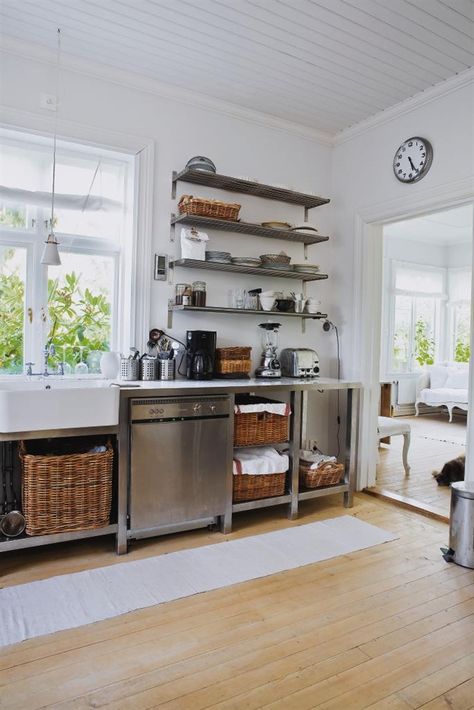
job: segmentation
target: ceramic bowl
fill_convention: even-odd
[[[267,311],[271,311],[275,304],[275,299],[272,297],[264,297],[260,296],[260,303],[262,310]]]

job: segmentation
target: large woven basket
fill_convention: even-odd
[[[287,442],[289,437],[289,416],[285,415],[280,415],[267,412],[259,412],[255,413],[236,413],[234,419],[234,446],[252,446]],[[251,397],[239,396],[235,403],[271,402],[271,400],[261,397]]]
[[[281,473],[260,475],[240,474],[233,475],[233,503],[259,499],[283,495],[285,491],[286,472]]]
[[[217,218],[232,221],[237,221],[239,217],[239,213],[241,205],[237,203],[228,203],[217,200],[201,198],[190,195],[183,195],[180,200],[178,207],[181,214],[194,215],[206,217]]]
[[[300,486],[307,488],[315,488],[336,485],[341,482],[344,475],[344,464],[335,462],[327,462],[322,464],[315,469],[310,469],[311,463],[300,459],[299,466],[299,476]]]
[[[24,442],[20,442],[20,456],[22,464],[23,485],[22,489],[23,511],[26,521],[26,534],[31,535],[44,535],[63,532],[100,528],[109,524],[111,508],[113,464],[114,453],[112,446],[109,442],[105,452],[95,453],[71,453],[56,455],[47,455],[28,453]]]

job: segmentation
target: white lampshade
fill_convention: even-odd
[[[58,243],[55,239],[54,235],[50,234],[45,244],[41,260],[41,263],[45,265],[56,266],[61,264],[61,261],[58,249]]]

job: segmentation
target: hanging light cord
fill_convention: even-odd
[[[56,168],[56,158],[57,136],[58,109],[59,101],[60,75],[60,64],[61,42],[61,31],[59,27],[57,30],[57,55],[56,70],[57,68],[56,77],[56,99],[54,125],[53,146],[53,157],[52,180],[51,214],[51,235],[54,236],[54,216],[55,194]]]

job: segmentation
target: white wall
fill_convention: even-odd
[[[420,197],[436,188],[449,187],[458,181],[472,177],[474,170],[473,93],[472,84],[458,89],[416,108],[359,133],[335,147],[332,166],[333,174],[331,193],[334,209],[333,243],[330,269],[333,276],[335,289],[330,292],[337,295],[329,306],[331,313],[336,311],[341,327],[345,353],[353,351],[355,331],[353,321],[354,273],[354,248],[356,215],[378,205],[398,201],[403,205],[403,198],[416,195]],[[430,171],[424,179],[412,185],[401,184],[393,175],[392,166],[393,156],[398,146],[407,138],[414,135],[419,135],[430,139],[434,150],[433,164]],[[345,357],[345,375],[357,375],[360,371],[360,363]]]
[[[303,135],[302,130],[280,130],[269,123],[247,120],[164,98],[159,95],[63,68],[61,79],[59,122],[63,137],[68,137],[68,125],[74,128],[73,135],[87,135],[88,127],[111,132],[110,142],[114,144],[114,135],[126,134],[143,139],[143,145],[152,140],[155,147],[153,198],[153,241],[148,272],[141,286],[151,290],[150,327],[167,328],[167,299],[174,294],[174,286],[152,280],[153,252],[163,252],[179,257],[179,247],[170,243],[170,212],[177,210],[171,199],[171,176],[173,170],[180,170],[191,156],[198,154],[212,157],[219,172],[230,175],[255,177],[262,182],[287,185],[296,189],[329,197],[331,148]],[[40,94],[55,94],[56,76],[54,65],[4,53],[2,57],[0,80],[1,105],[7,107],[2,116],[19,115],[19,127],[31,127],[46,120],[51,131],[54,120],[51,112],[40,108]],[[192,314],[176,314],[171,332],[182,341],[187,329],[217,329],[219,345],[240,344],[253,346],[253,364],[257,364],[261,348],[258,323],[267,319],[262,316],[236,316]],[[299,282],[179,269],[174,280],[182,283],[204,278],[208,285],[208,305],[227,305],[228,288],[276,287],[299,290]],[[324,334],[318,321],[309,321],[303,336],[299,319],[282,319],[280,346],[304,346],[316,348],[322,357],[322,374],[329,374],[334,360],[334,337]],[[303,246],[280,241],[226,233],[212,233],[211,248],[226,249],[237,255],[253,255],[284,250],[297,262],[303,262]],[[249,222],[280,218],[293,222],[303,222],[303,208],[233,194],[230,199],[242,202],[241,217]],[[331,234],[331,205],[311,211],[312,220],[323,234]],[[323,272],[328,269],[330,248],[326,243],[308,248],[311,262],[320,264]],[[333,286],[331,280],[309,285],[308,294],[320,298],[325,309]],[[229,195],[182,183],[178,192],[229,199]]]
[[[472,243],[458,244],[446,248],[446,255],[447,265],[449,268],[466,267],[466,266],[470,267],[472,262]]]

